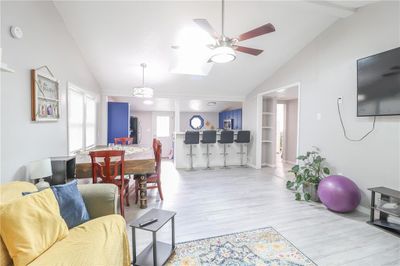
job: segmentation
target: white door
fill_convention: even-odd
[[[174,117],[172,112],[155,112],[154,115],[155,132],[154,136],[161,141],[162,145],[162,157],[169,157],[172,151],[173,147],[173,140],[174,124],[174,120],[173,122]]]

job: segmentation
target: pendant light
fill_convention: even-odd
[[[133,96],[141,98],[152,98],[154,94],[154,89],[149,87],[145,87],[144,76],[145,68],[148,66],[144,63],[143,62],[140,66],[142,67],[142,86],[140,87],[134,87],[133,90]]]

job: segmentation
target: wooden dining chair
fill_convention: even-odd
[[[163,196],[161,184],[161,163],[162,145],[160,141],[156,139],[153,139],[153,145],[155,152],[155,173],[147,176],[147,184],[152,184],[149,186],[147,186],[147,189],[153,189],[157,188],[160,196],[160,199],[163,200]],[[139,202],[138,201],[139,195],[139,182],[136,178],[135,183],[135,203]]]
[[[135,139],[128,137],[122,137],[120,138],[114,138],[114,143],[115,145],[119,144],[124,145],[129,145],[133,144],[133,140]]]
[[[153,138],[153,140],[152,147],[154,152],[154,156],[156,156],[157,148],[157,144],[159,140],[155,138]]]
[[[120,200],[120,211],[122,216],[124,217],[124,198],[125,198],[127,206],[129,206],[129,179],[125,177],[125,164],[124,160],[125,150],[104,150],[102,151],[93,151],[89,153],[91,158],[92,166],[92,173],[93,183],[112,183],[118,186],[119,190]],[[110,161],[113,156],[117,160]]]

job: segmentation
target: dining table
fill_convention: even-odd
[[[132,145],[118,145],[112,146],[98,145],[88,149],[79,151],[76,154],[76,178],[80,179],[85,178],[92,178],[92,166],[89,152],[103,150],[125,150],[124,163],[125,175],[133,176],[139,180],[139,205],[141,209],[147,208],[147,175],[155,173],[155,158],[153,149],[148,147],[141,146],[141,145],[134,144]]]

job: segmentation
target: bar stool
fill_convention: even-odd
[[[247,153],[243,152],[243,145],[250,143],[250,131],[238,131],[236,140],[234,141],[239,144],[240,144],[240,151],[241,152],[237,153],[241,155],[241,165],[239,165],[243,167],[245,166],[243,163],[243,155]],[[246,165],[247,163],[247,156],[246,158]]]
[[[209,155],[211,155],[211,153],[209,153],[209,144],[215,144],[216,142],[216,131],[214,130],[205,130],[207,131],[203,131],[202,139],[201,142],[202,144],[206,144],[206,153],[203,154],[207,155],[207,165],[206,169],[211,169],[209,165]]]
[[[185,134],[185,138],[184,143],[188,145],[190,145],[190,153],[188,154],[190,157],[190,170],[193,170],[193,159],[194,153],[193,155],[192,145],[199,144],[199,132],[197,131],[186,131]]]
[[[224,144],[224,152],[220,154],[223,154],[224,156],[224,168],[227,168],[226,161],[226,156],[228,155],[226,152],[226,148],[227,144],[232,144],[234,139],[234,132],[230,130],[225,130],[221,132],[220,140],[218,140],[218,143]]]

